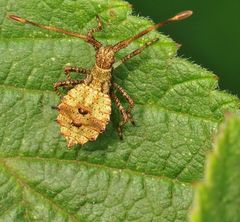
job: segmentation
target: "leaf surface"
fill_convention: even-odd
[[[115,128],[119,118],[117,110],[113,107],[112,122],[104,133],[94,142],[67,150],[65,140],[59,133],[59,127],[54,120],[58,114],[50,106],[58,104],[59,99],[53,91],[53,83],[65,79],[63,68],[68,64],[88,68],[94,64],[94,49],[79,39],[16,23],[6,18],[7,14],[15,14],[46,25],[52,25],[82,33],[86,33],[91,28],[96,26],[96,14],[102,18],[104,25],[104,32],[94,34],[96,38],[106,44],[113,44],[142,30],[150,25],[151,21],[131,15],[131,9],[128,3],[118,0],[67,0],[24,1],[2,0],[0,4],[1,35],[0,44],[0,92],[1,96],[0,107],[0,221],[117,221],[186,221],[187,213],[192,201],[193,191],[192,183],[202,177],[206,152],[211,148],[212,136],[223,117],[223,113],[228,110],[236,111],[240,101],[235,97],[216,90],[217,78],[210,72],[182,58],[176,57],[177,45],[169,38],[154,32],[135,42],[116,56],[120,58],[154,37],[159,37],[160,41],[147,49],[143,53],[117,68],[113,74],[113,80],[126,89],[136,103],[133,113],[137,126],[126,125],[124,133],[124,141],[119,140]]]
[[[229,221],[234,222],[240,221],[240,215],[239,211],[240,201],[240,170],[239,172],[240,164],[240,124],[240,118],[236,116],[230,116],[223,126],[217,138],[213,152],[208,158],[206,170],[203,183],[200,184],[197,189],[193,213],[192,214],[192,221],[197,222],[205,222],[209,221],[216,222],[220,221],[225,222]]]

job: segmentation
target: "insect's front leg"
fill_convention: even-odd
[[[93,37],[93,33],[97,32],[102,31],[103,27],[102,21],[101,20],[99,16],[97,15],[96,17],[98,25],[97,23],[97,27],[90,30],[87,35],[90,37]]]
[[[76,67],[67,66],[64,68],[64,72],[67,77],[67,80],[71,80],[70,73],[73,72],[80,73],[84,74],[85,78],[90,72],[90,70],[84,68]]]
[[[134,105],[135,105],[133,100],[123,88],[116,83],[113,83],[113,87],[118,90],[118,92],[122,94],[122,95],[127,101],[129,105],[128,110],[126,112],[129,117],[130,120],[133,125],[135,125],[135,123],[132,116],[131,111],[133,109]]]
[[[65,81],[60,81],[55,83],[54,85],[54,89],[58,96],[59,95],[61,98],[62,96],[62,94],[59,90],[60,87],[62,87],[66,88],[75,86],[75,85],[83,83],[83,80],[69,80]]]
[[[129,54],[125,56],[119,61],[114,64],[114,69],[115,69],[120,65],[124,63],[128,60],[139,54],[146,48],[159,40],[159,38],[155,38],[155,39],[150,40],[152,41],[147,42],[141,47],[135,50]]]

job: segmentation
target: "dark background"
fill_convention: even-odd
[[[169,36],[182,45],[181,49],[177,52],[181,55],[212,71],[220,77],[219,81],[220,89],[226,90],[231,93],[240,96],[240,55],[240,0],[222,1],[224,0],[216,1],[202,1],[198,0],[196,1],[190,0],[176,1],[166,0],[162,1],[152,0],[128,0],[133,7],[134,13],[151,18],[154,22],[158,22],[170,17],[181,11],[188,10],[193,10],[194,12],[193,16],[188,19],[162,28],[161,31]]]

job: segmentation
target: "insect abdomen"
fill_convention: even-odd
[[[68,142],[68,148],[76,144],[83,144],[89,141],[96,140],[99,134],[105,130],[106,126],[110,120],[111,108],[111,101],[109,95],[96,90],[90,86],[88,86],[85,84],[79,84],[74,88],[70,90],[66,96],[65,95],[58,107],[60,112],[57,118],[57,122],[61,125],[61,132],[66,138]]]

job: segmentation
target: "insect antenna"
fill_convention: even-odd
[[[30,21],[15,15],[9,15],[8,17],[11,19],[24,24],[28,24],[44,29],[51,31],[62,33],[66,35],[68,35],[79,38],[92,45],[97,49],[101,47],[103,45],[95,39],[94,39],[92,35],[84,35],[77,33],[66,30],[59,28],[58,28],[51,26],[47,26]]]
[[[187,18],[192,15],[193,12],[189,10],[188,11],[184,11],[179,13],[173,17],[170,18],[166,20],[148,28],[139,33],[134,36],[119,42],[115,45],[113,47],[114,52],[116,52],[122,49],[127,47],[130,43],[148,33],[165,25],[173,22],[182,20]]]

